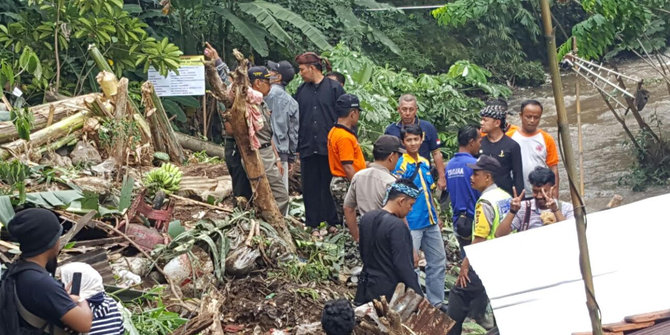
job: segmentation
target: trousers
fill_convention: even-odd
[[[334,201],[330,189],[330,184],[332,177],[328,161],[328,157],[324,155],[314,154],[307,157],[301,157],[301,178],[303,193],[303,198],[305,207],[306,225],[313,228],[318,227],[321,222],[325,221],[331,226],[341,225],[342,221],[338,217]]]
[[[273,194],[273,196],[283,216],[287,215],[289,200],[288,192],[285,186],[283,178],[277,166],[277,158],[272,147],[269,147],[259,149],[259,153],[264,166],[265,172]],[[284,171],[284,175],[288,173],[288,171]]]
[[[251,199],[252,191],[250,183],[248,179],[242,163],[241,156],[234,140],[226,139],[224,143],[225,163],[230,174],[233,186],[233,194],[235,197],[242,196],[248,199]]]
[[[462,326],[464,321],[470,312],[485,313],[486,307],[488,303],[488,298],[483,284],[477,274],[470,268],[468,275],[470,281],[465,288],[456,286],[451,289],[449,295],[449,302],[447,312],[448,316],[453,319],[456,323],[453,328],[449,331],[447,335],[460,335],[462,332]]]
[[[340,177],[334,176],[331,181],[330,185],[331,193],[335,202],[336,206],[337,213],[340,220],[344,220],[344,215],[343,206],[346,195],[350,185],[350,183],[348,179],[344,177]]]
[[[422,250],[426,258],[426,265],[425,270],[426,278],[425,282],[426,290],[426,296],[430,303],[435,306],[443,303],[445,297],[446,255],[441,233],[438,225],[432,225],[423,229],[411,230],[414,250]]]

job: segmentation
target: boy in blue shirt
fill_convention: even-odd
[[[458,134],[459,151],[454,156],[448,163],[446,169],[447,189],[450,193],[450,197],[453,214],[453,221],[454,231],[458,239],[461,251],[461,258],[464,258],[463,247],[471,243],[472,225],[474,214],[475,204],[480,196],[480,192],[472,188],[470,178],[474,172],[467,164],[475,164],[477,160],[474,156],[478,154],[480,147],[481,138],[478,127],[467,125],[459,129]]]
[[[399,160],[393,173],[401,178],[406,178],[410,180],[422,191],[406,218],[411,232],[414,250],[423,250],[427,262],[425,270],[426,276],[426,296],[432,305],[440,307],[444,300],[444,290],[446,259],[446,255],[441,234],[441,223],[438,218],[437,211],[433,203],[432,190],[436,187],[434,179],[430,172],[431,168],[428,160],[419,155],[419,149],[423,141],[424,133],[419,125],[413,124],[404,127],[401,132],[401,139],[407,152]]]

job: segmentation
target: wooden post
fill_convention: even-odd
[[[247,176],[253,189],[253,204],[264,219],[274,227],[278,234],[286,243],[292,252],[296,251],[294,243],[283,216],[280,212],[271,190],[259,152],[251,148],[246,117],[246,101],[247,91],[250,86],[247,74],[248,62],[238,50],[233,51],[238,60],[238,65],[233,75],[233,81],[232,88],[234,95],[231,108],[226,111],[227,118],[234,130],[233,134],[244,164]],[[213,62],[206,62],[207,78],[211,86],[213,95],[227,104],[231,102],[224,85],[215,68]]]
[[[580,85],[579,77],[576,79],[575,85],[575,89],[576,101],[575,99],[577,121],[578,133],[578,149],[579,165],[579,169],[580,185],[579,183],[580,191],[580,195],[584,197],[584,179],[583,156],[583,139],[581,117]],[[576,37],[573,37],[573,52],[576,56],[578,51],[577,45],[577,41]]]
[[[207,138],[208,133],[207,104],[207,97],[206,92],[203,98],[202,108],[203,120],[203,135],[206,140]]]
[[[542,20],[544,29],[548,59],[552,81],[553,90],[558,119],[558,128],[561,139],[561,143],[565,157],[565,165],[569,181],[570,190],[574,211],[580,255],[580,268],[585,288],[587,308],[590,316],[593,334],[598,335],[603,335],[601,320],[595,297],[595,293],[592,276],[584,216],[584,209],[581,201],[581,197],[573,182],[575,179],[576,171],[568,120],[564,102],[563,90],[559,71],[554,30],[552,22],[549,0],[540,0],[541,6]]]

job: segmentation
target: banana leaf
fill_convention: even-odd
[[[15,214],[10,198],[10,196],[0,196],[0,228],[5,225],[13,218]]]

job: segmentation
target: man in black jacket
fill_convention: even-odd
[[[55,214],[47,210],[33,208],[19,212],[8,224],[8,233],[18,240],[22,254],[19,261],[10,265],[3,277],[0,295],[0,334],[58,334],[65,327],[80,333],[88,333],[91,328],[93,316],[87,301],[67,292],[63,285],[52,277],[57,265],[57,256],[60,250],[59,241],[62,231],[62,226]]]
[[[411,180],[400,179],[389,187],[382,209],[370,211],[361,218],[360,225],[360,242],[359,246],[363,267],[355,298],[355,304],[360,305],[379,298],[383,295],[390,301],[398,283],[402,282],[417,293],[423,295],[414,267],[412,244],[412,239],[409,229],[403,219],[410,211],[416,199],[421,193]]]

